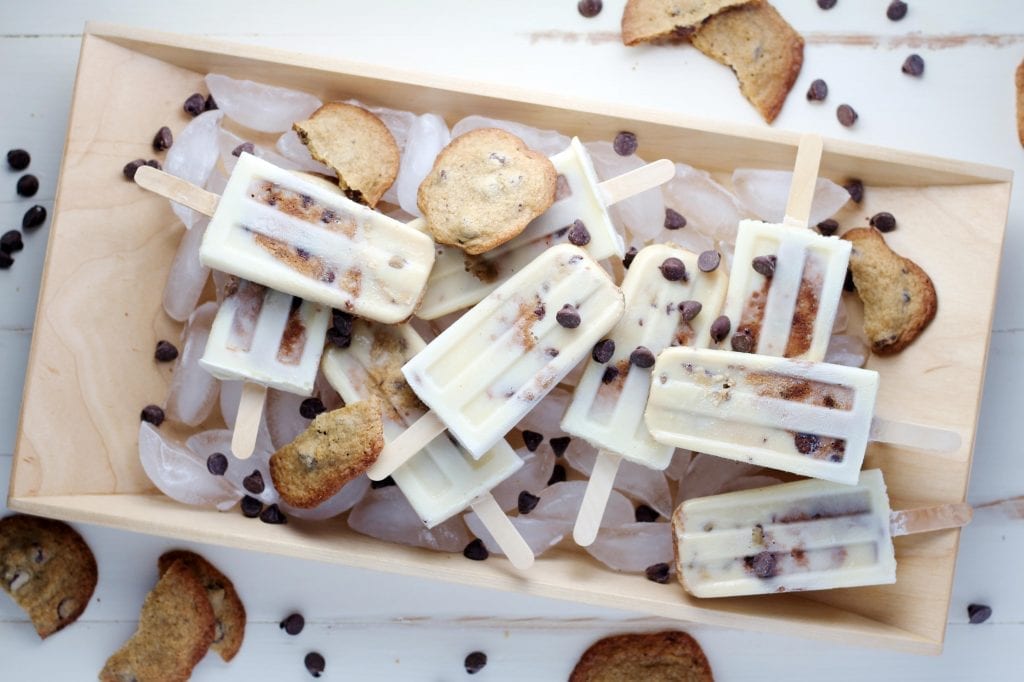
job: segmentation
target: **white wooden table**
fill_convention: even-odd
[[[181,0],[159,4],[125,0],[1,1],[0,13],[0,150],[28,148],[42,188],[35,201],[52,206],[83,22],[89,20],[117,22],[441,73],[691,114],[756,126],[765,125],[740,95],[732,75],[688,46],[627,50],[617,38],[623,0],[606,0],[602,15],[586,20],[577,13],[574,0],[524,0],[482,3],[455,0],[291,2]],[[587,644],[609,633],[675,625],[621,612],[201,545],[199,549],[232,577],[246,600],[249,622],[244,648],[230,667],[209,656],[196,669],[195,679],[309,679],[301,661],[308,650],[325,654],[329,679],[460,679],[465,654],[479,648],[490,657],[480,679],[564,679]],[[909,16],[897,24],[884,18],[888,0],[841,0],[832,11],[821,11],[813,0],[776,0],[775,5],[808,40],[803,71],[775,126],[1024,170],[1024,152],[1016,139],[1012,72],[1024,56],[1024,9],[1018,0],[911,0]],[[718,679],[936,680],[1021,679],[1024,656],[1024,521],[987,513],[964,531],[944,655],[931,659],[706,627],[687,627],[705,647]],[[99,558],[101,578],[93,602],[78,623],[43,644],[11,600],[0,598],[0,678],[13,680],[93,679],[107,656],[133,631],[142,597],[155,580],[155,558],[172,542],[103,528],[79,527]],[[969,501],[976,504],[1024,495],[1020,418],[1024,363],[1024,198],[1019,188],[1012,203]],[[13,269],[0,272],[0,487],[6,489],[47,231],[29,235]],[[15,174],[4,170],[0,198],[0,228],[16,228],[30,201],[14,196]],[[811,79],[826,78],[831,90],[827,106],[808,105],[803,96]],[[299,637],[285,636],[276,623],[294,609],[306,614],[307,627]],[[965,606],[974,600],[992,605],[995,615],[984,625],[967,625]],[[917,51],[927,62],[924,79],[912,79],[899,72],[903,59]],[[861,114],[856,127],[846,130],[835,121],[834,107],[845,100]]]

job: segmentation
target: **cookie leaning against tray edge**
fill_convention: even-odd
[[[583,654],[570,675],[569,682],[631,682],[638,679],[647,682],[713,682],[714,678],[710,665],[698,642],[687,633],[680,631],[665,631],[653,633],[616,635],[604,638],[591,645]]]

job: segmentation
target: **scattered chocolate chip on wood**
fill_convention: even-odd
[[[991,607],[981,604],[973,603],[967,606],[968,617],[970,624],[979,624],[984,622],[990,618],[992,614],[992,610]]]
[[[634,133],[627,131],[621,131],[616,136],[613,142],[613,148],[616,153],[621,156],[628,156],[634,154],[638,148],[638,140]]]
[[[475,651],[465,656],[464,664],[467,674],[473,675],[481,671],[487,665],[487,657],[485,653],[479,651]],[[586,0],[580,3],[581,5],[588,0]]]
[[[580,0],[577,5],[577,9],[582,16],[586,18],[592,18],[598,15],[604,6],[602,0]]]
[[[242,498],[240,505],[241,510],[244,516],[248,518],[254,518],[259,517],[263,509],[263,503],[256,498],[247,495]]]
[[[32,197],[38,192],[39,186],[38,178],[34,175],[30,174],[25,174],[18,179],[16,189],[18,195],[24,197]]]
[[[183,108],[185,112],[194,117],[200,115],[205,109],[205,98],[199,93],[194,93],[187,98],[184,103]]]
[[[665,584],[669,583],[670,577],[670,567],[668,563],[658,563],[645,568],[645,575],[648,580],[661,584]]]
[[[0,250],[8,254],[12,254],[23,249],[24,246],[22,238],[21,232],[17,230],[9,230],[0,237]]]
[[[475,561],[481,561],[485,560],[489,557],[489,553],[482,540],[478,539],[474,539],[463,549],[463,555],[468,559]]]
[[[141,420],[152,424],[158,427],[162,424],[165,419],[165,414],[163,409],[156,405],[149,404],[143,408],[140,416]]]
[[[925,66],[923,58],[917,54],[912,54],[907,57],[902,66],[901,69],[903,73],[915,77],[919,77],[923,75]]]
[[[837,0],[817,0],[817,3],[820,9],[825,10],[829,10],[835,7]]]
[[[204,102],[203,110],[206,111],[215,110],[219,109],[219,108],[212,94],[208,94]]]
[[[847,104],[841,104],[837,109],[837,120],[845,127],[849,127],[853,126],[859,117],[853,107]]]
[[[158,130],[153,139],[152,144],[153,149],[158,152],[165,151],[171,147],[173,143],[173,136],[169,127],[163,126]]]
[[[175,345],[166,340],[159,340],[156,345],[154,357],[158,362],[169,362],[174,360],[178,357],[179,352]]]
[[[158,170],[162,170],[162,165],[158,160],[154,159],[150,159],[146,161],[145,165],[154,168]]]
[[[854,202],[859,204],[863,200],[864,192],[864,187],[862,181],[858,179],[851,179],[842,186],[847,190],[851,198]]]
[[[907,3],[900,0],[893,0],[889,5],[886,12],[887,18],[893,21],[899,21],[905,18],[908,11],[908,7]]]
[[[833,219],[827,219],[817,224],[817,228],[820,234],[824,236],[833,236],[837,232],[839,225],[837,221]]]
[[[30,165],[31,157],[29,153],[23,149],[12,149],[7,152],[7,163],[12,170],[19,171],[26,169]]]
[[[279,627],[285,631],[289,635],[296,636],[303,630],[305,622],[303,616],[298,613],[293,613],[289,615],[279,623]]]
[[[23,216],[22,221],[22,228],[26,230],[34,229],[42,225],[46,221],[47,213],[45,207],[38,205],[34,205],[28,209]]]
[[[146,165],[146,160],[140,158],[129,162],[123,167],[122,172],[126,179],[133,181],[139,168]]]
[[[880,232],[887,233],[895,230],[897,226],[897,222],[894,216],[888,212],[879,212],[872,216],[869,221],[869,224]]]
[[[325,671],[325,658],[319,652],[311,652],[306,654],[304,660],[304,664],[309,674],[315,678],[319,678]]]
[[[274,525],[285,524],[287,523],[287,518],[279,508],[277,504],[271,504],[264,509],[259,515],[260,520],[265,523]]]
[[[815,79],[810,85],[806,96],[808,101],[823,101],[827,98],[828,90],[827,83],[822,79]]]

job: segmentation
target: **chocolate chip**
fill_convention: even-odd
[[[212,475],[219,476],[223,475],[226,473],[229,463],[227,458],[223,453],[215,452],[208,456],[207,461],[207,469]]]
[[[837,221],[833,219],[827,219],[817,224],[817,228],[820,234],[824,236],[833,236],[838,229],[839,225]]]
[[[204,102],[204,111],[216,110],[219,108],[212,94],[208,94]]]
[[[534,495],[524,489],[519,494],[517,502],[517,506],[519,514],[524,515],[528,514],[536,507],[540,500],[539,496]]]
[[[765,579],[775,576],[776,560],[773,554],[767,551],[764,551],[752,557],[747,558],[747,563],[752,569],[755,575],[760,578]]]
[[[289,615],[279,623],[279,627],[285,631],[289,635],[298,635],[303,629],[305,624],[304,617],[298,613],[293,613]]]
[[[274,525],[287,524],[287,518],[279,508],[277,504],[271,504],[262,511],[259,515],[260,520],[265,523]]]
[[[925,66],[923,58],[917,54],[911,54],[905,60],[901,68],[902,72],[905,74],[916,77],[923,75]]]
[[[829,10],[836,6],[837,0],[817,0],[817,3],[820,9],[825,10]]]
[[[606,339],[601,340],[594,345],[592,352],[592,357],[594,361],[603,364],[608,362],[614,354],[615,348],[615,342],[611,339]]]
[[[661,584],[668,584],[670,580],[670,567],[668,563],[658,563],[647,567],[645,570],[645,575],[648,580]]]
[[[836,115],[839,122],[845,127],[852,127],[859,117],[856,111],[849,104],[841,104],[837,109]]]
[[[670,281],[687,281],[687,275],[685,266],[681,260],[677,258],[671,257],[664,260],[659,268],[664,278]]]
[[[265,489],[265,483],[262,474],[259,470],[255,470],[243,479],[243,486],[246,490],[255,495],[261,494]]]
[[[748,330],[745,329],[737,331],[731,339],[731,346],[734,351],[744,353],[750,353],[754,351],[754,341],[752,336]]]
[[[158,130],[153,139],[152,144],[154,150],[158,152],[164,151],[170,148],[173,143],[173,136],[169,127],[163,126]]]
[[[567,481],[567,473],[565,467],[557,463],[553,468],[551,476],[547,482],[548,487],[556,483]]]
[[[549,442],[556,457],[562,457],[566,451],[571,441],[571,437],[567,436],[551,438]]]
[[[487,655],[479,651],[475,651],[465,656],[464,664],[467,674],[473,675],[477,673],[485,667],[487,663]],[[583,13],[582,5],[587,4],[592,4],[596,3],[598,7],[597,11],[600,11],[601,0],[582,0],[579,4],[581,13]],[[594,16],[590,15],[584,13],[584,16]]]
[[[992,608],[986,605],[973,603],[967,606],[967,610],[970,624],[979,624],[984,622],[989,619],[992,614]]]
[[[162,165],[158,160],[154,159],[150,159],[146,161],[145,165],[154,168],[158,170],[162,170]]]
[[[397,485],[392,476],[387,476],[387,477],[378,481],[371,481],[371,489],[377,489],[384,488]]]
[[[31,159],[30,155],[25,149],[12,149],[7,152],[7,163],[12,170],[19,171],[23,170],[29,166]]]
[[[893,231],[898,226],[895,218],[891,213],[885,212],[879,212],[872,216],[869,221],[869,224],[880,232],[887,233]]]
[[[828,87],[826,82],[821,79],[815,79],[811,84],[806,95],[808,101],[823,101],[826,99],[828,92]]]
[[[568,241],[572,244],[578,246],[584,246],[592,240],[589,232],[583,222],[577,219],[573,223],[568,232]]]
[[[0,251],[0,269],[7,269],[11,267],[14,263],[14,259],[8,254],[4,252]]]
[[[10,254],[22,250],[24,246],[21,233],[16,230],[11,230],[0,236],[0,251]]]
[[[259,517],[263,509],[263,503],[259,500],[253,497],[247,495],[242,498],[240,506],[243,515],[249,518],[254,518]]]
[[[633,259],[637,257],[637,247],[630,247],[625,256],[623,256],[623,265],[626,269],[630,269],[630,267],[633,263]]]
[[[630,353],[630,363],[640,368],[646,369],[652,367],[655,363],[655,354],[648,348],[643,346],[639,346]]]
[[[795,448],[802,454],[806,455],[815,453],[819,449],[821,444],[818,436],[812,434],[802,433],[797,433],[794,437]]]
[[[617,367],[613,366],[609,366],[605,368],[605,369],[601,380],[603,384],[609,384],[617,378],[620,372]]]
[[[146,165],[146,161],[143,159],[135,159],[124,166],[122,170],[123,175],[129,180],[134,180],[137,170]]]
[[[722,259],[721,253],[715,250],[707,250],[702,252],[698,258],[698,267],[701,272],[712,272],[718,268]]]
[[[686,226],[687,222],[686,218],[672,208],[666,208],[664,224],[664,228],[670,230],[675,230],[680,229]]]
[[[474,539],[463,549],[463,555],[467,558],[474,561],[482,561],[488,559],[489,553],[482,540],[478,539]]]
[[[583,17],[590,18],[597,16],[601,11],[603,7],[603,3],[602,0],[580,0],[577,5],[577,8],[579,12]]]
[[[842,186],[849,192],[851,198],[854,202],[859,204],[863,200],[864,188],[862,181],[858,179],[851,179]]]
[[[756,256],[752,261],[752,266],[755,271],[767,278],[773,278],[777,265],[777,256],[774,255]]]
[[[27,174],[20,177],[17,182],[16,188],[17,194],[23,197],[31,197],[35,195],[39,188],[39,182],[37,177],[31,174]]]
[[[185,100],[183,107],[184,111],[194,117],[197,116],[205,110],[205,99],[200,93],[194,93]]]
[[[325,670],[325,659],[320,653],[314,652],[306,653],[304,660],[304,664],[308,672],[315,678],[319,678]]]
[[[254,154],[255,148],[254,144],[251,142],[243,142],[234,148],[231,154],[235,157],[239,157],[243,153]]]
[[[660,517],[659,513],[648,505],[640,504],[635,510],[635,518],[636,522],[646,522],[644,523],[655,522]]]
[[[318,415],[326,411],[326,408],[321,400],[316,397],[311,397],[301,401],[299,409],[300,414],[303,418],[312,419]]]
[[[26,230],[37,228],[45,222],[47,215],[45,207],[38,205],[34,205],[27,210],[23,216],[22,223],[22,228]]]
[[[163,409],[156,405],[151,404],[144,407],[141,412],[141,420],[152,424],[159,427],[165,419],[165,414]]]
[[[687,322],[691,321],[702,311],[702,305],[699,301],[693,300],[681,302],[678,307],[681,314],[682,319]]]
[[[621,156],[628,156],[636,152],[638,147],[637,137],[634,133],[626,131],[622,131],[618,133],[613,142],[614,151]]]
[[[157,361],[162,362],[167,362],[172,361],[178,357],[179,353],[178,349],[171,343],[165,340],[159,340],[156,345],[154,356]]]
[[[543,435],[534,431],[528,430],[524,430],[522,433],[524,443],[528,451],[535,452],[543,440]]]
[[[848,268],[844,280],[843,289],[848,292],[856,292],[856,286],[852,274],[852,270]]]
[[[570,304],[565,304],[556,314],[556,320],[563,328],[573,329],[577,328],[581,322],[581,318],[579,313],[575,307]]]
[[[886,13],[889,20],[896,21],[900,21],[906,16],[908,9],[907,3],[900,0],[893,0],[888,7]]]
[[[724,315],[717,317],[710,327],[710,333],[713,341],[719,343],[728,335],[731,328],[731,323],[728,317]]]
[[[327,331],[326,338],[328,342],[337,347],[342,348],[348,348],[351,344],[351,336],[349,335],[340,333],[336,328],[329,328]]]

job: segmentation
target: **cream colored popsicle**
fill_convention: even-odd
[[[873,417],[879,375],[872,370],[821,363],[812,363],[744,353],[677,347],[664,350],[655,363],[645,417],[647,426],[656,441],[682,448],[803,475],[848,484],[856,483],[869,439],[935,452],[953,452],[959,448],[959,434],[936,428],[891,422]]]
[[[585,494],[574,530],[575,542],[584,546],[591,544],[596,536],[620,461],[624,459],[658,470],[663,469],[670,463],[675,447],[655,441],[648,431],[643,418],[651,381],[651,367],[657,354],[667,347],[680,345],[706,347],[711,341],[710,329],[723,302],[728,281],[717,252],[707,252],[702,270],[697,255],[673,245],[661,244],[646,247],[637,252],[621,286],[627,306],[624,315],[607,337],[596,346],[580,380],[561,424],[562,431],[586,440],[599,449],[599,456]],[[610,359],[603,357],[610,343],[615,346]]]
[[[921,509],[891,512],[882,472],[876,469],[863,471],[854,486],[810,480],[687,500],[673,514],[677,575],[684,588],[695,597],[720,597],[816,590],[894,583],[896,579],[896,561],[892,536],[962,527],[971,521],[972,511],[967,504],[950,504]]]
[[[621,317],[624,303],[622,294],[597,262],[576,246],[564,244],[553,246],[460,318],[401,369],[412,388],[431,411],[384,448],[368,475],[375,480],[386,476],[446,428],[475,459],[482,456],[532,409],[592,348]]]
[[[430,320],[473,305],[525,267],[547,248],[558,243],[570,242],[582,246],[595,260],[624,255],[624,242],[612,223],[606,207],[663,183],[674,177],[674,165],[666,160],[658,161],[604,182],[599,183],[587,150],[577,138],[573,138],[568,148],[550,158],[559,175],[555,203],[543,214],[531,222],[522,233],[503,245],[478,256],[470,256],[458,248],[438,245],[436,260],[421,304],[415,313],[418,318]],[[584,229],[573,229],[577,219]],[[420,220],[409,225],[425,224]]]
[[[277,290],[342,310],[363,318],[389,323],[401,322],[411,316],[423,293],[434,259],[434,244],[427,235],[348,199],[319,184],[243,152],[220,198],[153,168],[135,176],[139,185],[213,216],[199,251],[203,264]]]

